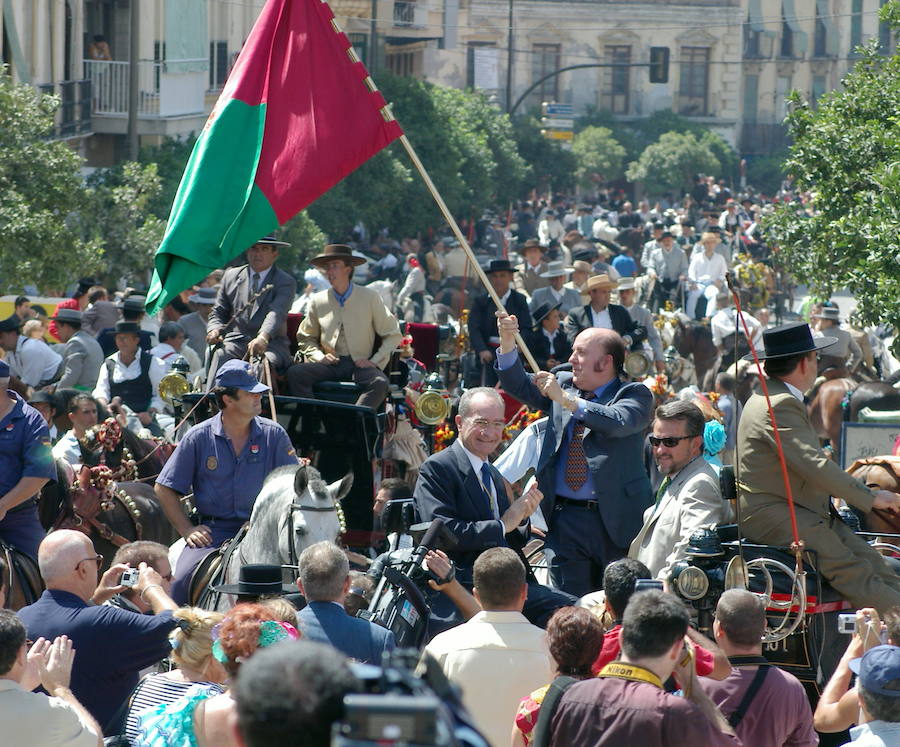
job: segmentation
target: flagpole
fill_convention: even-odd
[[[462,247],[480,280],[499,311],[505,311],[502,301],[488,279],[458,225],[405,134],[402,134],[399,139],[437,204],[444,218]],[[541,370],[518,330],[515,335],[516,344],[527,362],[535,373]]]

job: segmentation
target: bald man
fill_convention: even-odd
[[[652,394],[643,384],[627,383],[621,379],[626,348],[622,338],[614,330],[592,327],[580,332],[574,340],[571,372],[526,374],[518,356],[515,340],[518,323],[515,317],[498,312],[500,343],[496,360],[501,387],[526,405],[550,413],[537,468],[538,486],[544,497],[541,507],[549,528],[545,543],[545,555],[549,555],[551,580],[555,586],[577,597],[601,588],[603,571],[608,563],[626,555],[630,544],[642,526],[642,513],[652,500],[651,488],[642,459],[644,437],[652,415]]]
[[[76,652],[71,681],[71,691],[98,722],[106,735],[118,734],[124,715],[118,711],[138,682],[141,670],[162,660],[170,650],[168,636],[176,624],[171,612],[178,607],[165,592],[160,575],[145,563],[140,563],[138,581],[132,590],[151,606],[154,615],[143,615],[103,604],[107,599],[127,588],[120,585],[121,573],[129,567],[123,564],[113,565],[98,579],[103,557],[97,553],[90,539],[78,531],[59,530],[48,534],[39,547],[38,562],[46,590],[37,602],[22,609],[19,614],[32,641],[42,637],[50,641],[64,634],[72,641]]]

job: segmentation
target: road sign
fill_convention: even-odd
[[[542,124],[545,128],[552,129],[558,129],[562,130],[573,129],[574,125],[574,119],[553,118],[545,117],[542,120]]]
[[[545,116],[567,118],[574,118],[574,108],[572,104],[567,104],[551,103],[545,102],[542,106],[542,112]]]
[[[542,135],[552,140],[562,140],[564,141],[573,140],[575,134],[570,130],[555,130],[550,129],[546,130],[542,130]]]

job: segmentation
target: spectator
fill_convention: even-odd
[[[374,665],[380,665],[383,653],[392,651],[395,645],[393,632],[365,620],[348,616],[343,607],[345,598],[350,588],[349,562],[345,553],[334,542],[322,541],[308,547],[301,553],[298,563],[298,587],[307,599],[307,605],[298,615],[304,637],[310,640],[329,644],[350,658]]]
[[[360,686],[345,659],[326,646],[305,641],[280,644],[256,656],[246,665],[235,687],[237,722],[234,728],[234,735],[238,744],[244,747],[266,747],[291,744],[306,747],[327,747],[331,742],[332,724],[342,717],[344,696]]]
[[[29,650],[25,627],[12,610],[0,609],[0,718],[3,724],[3,743],[11,745],[27,745],[31,747],[88,747],[102,744],[100,727],[68,688],[75,653],[71,641],[64,636],[54,639],[52,644],[43,638],[37,640]],[[29,692],[41,684],[50,696]]]
[[[56,391],[66,388],[74,388],[84,391],[94,388],[104,357],[101,347],[92,335],[82,329],[84,316],[80,310],[72,309],[60,309],[51,319],[57,323],[57,334],[63,345],[61,351],[63,358],[63,372],[54,386]]]
[[[14,302],[14,314],[19,320],[20,324],[24,324],[35,316],[31,306],[31,300],[24,296],[17,296]]]
[[[515,551],[504,547],[494,547],[483,552],[476,560],[474,566],[474,596],[484,609],[467,622],[437,635],[426,647],[423,655],[434,657],[450,681],[461,689],[463,703],[492,745],[508,744],[511,727],[520,698],[549,681],[552,676],[552,665],[543,630],[530,624],[522,613],[528,589],[525,568]]]
[[[555,676],[567,676],[582,680],[592,677],[591,665],[599,654],[603,641],[603,628],[597,617],[584,608],[566,607],[556,611],[547,624],[547,640],[549,650],[555,664]],[[512,734],[512,747],[527,747],[531,744],[533,731],[537,721],[541,705],[550,686],[546,685],[521,700],[515,718]]]
[[[622,617],[634,592],[637,579],[651,579],[650,570],[640,561],[629,558],[624,558],[608,565],[604,572],[603,580],[605,613],[612,621],[612,626],[605,634],[602,649],[592,668],[595,674],[599,673],[606,665],[619,657],[621,647]],[[688,628],[687,635],[694,643],[694,657],[697,676],[707,676],[716,679],[724,679],[731,672],[731,667],[725,655],[714,643],[692,628]]]
[[[168,548],[160,543],[149,541],[136,541],[120,546],[112,560],[113,565],[122,565],[134,569],[139,568],[141,563],[145,563],[160,575],[163,590],[167,595],[171,594],[172,571],[168,556]],[[153,614],[153,610],[148,602],[142,599],[139,593],[132,588],[125,588],[108,600],[106,604],[135,612],[139,614]]]
[[[118,583],[125,565],[113,565],[104,573],[98,586],[97,577],[104,558],[97,554],[90,539],[79,531],[59,530],[51,533],[41,543],[38,554],[39,567],[46,589],[37,602],[22,609],[19,614],[32,640],[41,637],[51,640],[61,635],[68,635],[78,652],[72,675],[72,692],[109,734],[118,734],[121,725],[114,720],[121,705],[137,684],[139,671],[165,658],[169,651],[168,636],[177,623],[171,615],[176,606],[163,589],[163,580],[158,573],[144,563],[140,564],[138,581],[133,590],[152,606],[154,616],[146,616],[104,605],[105,601],[125,588]]]
[[[143,747],[163,745],[213,745],[227,747],[237,744],[233,731],[234,704],[229,691],[216,695],[205,685],[190,688],[184,696],[168,704],[162,704],[140,715],[134,744]],[[244,662],[251,658],[257,650],[291,638],[299,637],[297,631],[291,626],[277,621],[271,611],[257,603],[244,603],[231,608],[212,632],[212,655],[223,667],[230,681],[234,681]]]
[[[734,455],[734,448],[736,441],[738,424],[742,410],[742,403],[735,397],[736,381],[735,377],[731,372],[721,371],[716,375],[715,390],[719,396],[716,402],[716,406],[723,416],[726,435],[726,441],[724,449],[721,455],[722,464],[732,464]]]
[[[151,675],[143,679],[130,697],[126,721],[125,735],[131,743],[137,739],[139,717],[143,711],[176,701],[192,690],[199,693],[205,691],[209,697],[223,693],[226,674],[222,665],[212,654],[212,631],[214,626],[222,622],[223,614],[196,608],[187,607],[176,610],[173,615],[178,624],[169,637],[172,648],[171,658],[176,668],[169,671]]]
[[[720,682],[701,680],[701,686],[726,717],[745,745],[790,746],[817,745],[818,741],[813,725],[809,701],[802,685],[794,676],[766,662],[762,655],[762,639],[766,625],[765,603],[759,596],[742,589],[732,589],[723,593],[717,605],[713,629],[716,641],[728,656],[733,667],[729,676]]]
[[[74,466],[83,464],[83,456],[80,441],[85,435],[88,429],[97,424],[98,420],[97,404],[91,395],[85,393],[73,396],[69,401],[67,413],[72,428],[63,435],[53,447],[52,452],[54,459],[62,459]]]
[[[676,597],[652,589],[638,594],[629,603],[622,622],[622,660],[606,665],[598,678],[575,683],[563,694],[552,722],[551,743],[552,747],[601,747],[624,744],[669,746],[682,745],[729,745],[740,744],[733,731],[714,704],[698,684],[696,674],[686,650],[689,613]],[[685,694],[679,698],[665,692],[661,684],[674,672]]]
[[[858,675],[858,685],[859,703],[865,722],[851,729],[850,734],[853,740],[847,744],[862,747],[890,747],[900,742],[900,648],[892,645],[881,645],[871,649],[860,658],[851,662],[850,669]]]

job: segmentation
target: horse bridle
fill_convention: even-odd
[[[294,520],[294,513],[298,511],[302,512],[307,511],[315,513],[337,512],[338,508],[336,503],[333,499],[330,506],[314,506],[301,503],[292,502],[290,507],[289,524],[289,536],[288,559],[290,565],[295,566],[299,560],[299,556],[296,550]]]

